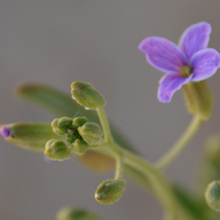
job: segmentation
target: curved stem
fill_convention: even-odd
[[[111,131],[108,120],[103,107],[100,107],[96,109],[99,118],[101,123],[104,134],[104,142],[108,144],[107,146],[111,148],[111,150],[114,154],[114,156],[116,160],[116,166],[115,179],[119,179],[122,178],[123,168],[123,164],[122,157],[123,157],[119,150],[118,151],[117,146],[115,146],[113,137],[112,136]]]
[[[203,121],[202,117],[199,115],[195,115],[192,120],[190,124],[178,141],[172,146],[170,150],[157,161],[155,165],[158,170],[165,169],[181,152],[198,131]]]
[[[117,180],[122,178],[123,170],[123,157],[121,153],[119,152],[116,156],[116,166],[115,179]]]
[[[181,215],[185,216],[185,214],[181,207],[180,207],[178,202],[169,184],[166,180],[151,164],[144,160],[140,157],[128,151],[121,148],[120,149],[124,156],[124,163],[132,167],[140,172],[146,176],[149,181],[150,186],[151,190],[153,190],[154,195],[156,195],[158,199],[163,205],[165,209],[171,212],[176,211],[174,212],[178,211],[180,215],[181,217]],[[189,219],[191,218],[187,218],[185,219]]]
[[[171,213],[178,213],[179,220],[191,220],[190,216],[184,209],[180,204],[174,194],[170,185],[162,175],[162,174],[157,171],[152,165],[140,157],[122,148],[118,145],[113,140],[108,122],[104,109],[100,107],[96,109],[102,126],[105,137],[105,144],[101,147],[105,152],[107,149],[111,156],[115,157],[117,161],[116,178],[120,178],[122,171],[122,162],[130,166],[134,169],[143,174],[149,181],[150,187],[159,200],[163,205],[166,210]],[[123,156],[123,162],[122,160],[121,156]]]
[[[100,107],[96,109],[98,116],[100,120],[100,124],[101,123],[104,134],[105,142],[108,142],[109,143],[113,141],[113,139],[110,128],[109,123],[107,118],[103,107]]]

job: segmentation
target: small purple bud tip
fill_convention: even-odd
[[[9,128],[5,126],[3,126],[0,130],[0,134],[4,137],[6,138],[9,137],[11,132]]]

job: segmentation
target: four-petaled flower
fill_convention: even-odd
[[[180,40],[179,47],[172,42],[164,38],[154,36],[144,39],[139,46],[139,49],[145,53],[148,61],[151,65],[161,70],[167,72],[160,81],[160,85],[158,91],[158,97],[161,102],[170,102],[172,97],[174,93],[178,90],[185,84],[191,81],[201,81],[206,79],[212,76],[217,70],[220,66],[220,55],[215,49],[207,48],[209,40],[209,35],[211,32],[211,25],[205,22],[200,22],[189,27],[183,34]]]

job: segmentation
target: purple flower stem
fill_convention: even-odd
[[[189,142],[195,135],[201,126],[204,120],[203,119],[200,115],[195,115],[192,120],[188,127],[178,141],[172,146],[170,150],[166,153],[157,161],[155,165],[158,170],[162,170],[169,166],[171,164],[187,145]]]

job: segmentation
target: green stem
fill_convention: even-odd
[[[112,153],[113,153],[116,160],[116,166],[115,179],[119,179],[122,178],[123,168],[122,154],[120,152],[117,148],[117,146],[115,146],[113,137],[112,136],[111,131],[107,117],[103,107],[100,107],[96,109],[96,110],[98,114],[99,120],[100,118],[100,123],[101,123],[104,134],[104,142],[108,144],[106,145],[111,148]]]
[[[202,117],[199,115],[195,115],[192,120],[189,126],[185,131],[184,133],[176,143],[172,146],[170,150],[157,161],[155,165],[158,170],[165,169],[181,152],[198,131],[203,121]]]
[[[154,194],[163,205],[165,209],[171,212],[176,211],[174,212],[179,211],[180,215],[184,215],[184,212],[179,205],[173,192],[169,184],[165,179],[151,164],[144,160],[140,157],[128,151],[121,148],[119,148],[123,155],[125,164],[130,166],[137,170],[143,174],[148,178],[150,184],[150,188],[152,189]]]
[[[163,205],[166,210],[171,213],[178,213],[179,219],[184,220],[190,220],[191,218],[185,210],[179,203],[174,194],[170,185],[162,175],[162,174],[157,171],[152,165],[140,157],[122,148],[115,143],[112,137],[107,118],[105,112],[103,108],[97,108],[97,110],[105,137],[106,143],[100,147],[104,150],[108,150],[111,155],[116,158],[117,161],[116,178],[120,178],[122,171],[122,159],[119,158],[123,155],[123,162],[141,173],[148,178],[151,188],[158,199]]]
[[[100,119],[100,123],[101,123],[104,134],[105,142],[111,143],[112,141],[113,143],[113,138],[111,132],[108,120],[103,107],[100,107],[96,109],[99,119]]]
[[[116,156],[116,166],[115,179],[117,180],[121,179],[123,175],[122,176],[123,172],[123,157],[121,153],[119,152]]]

